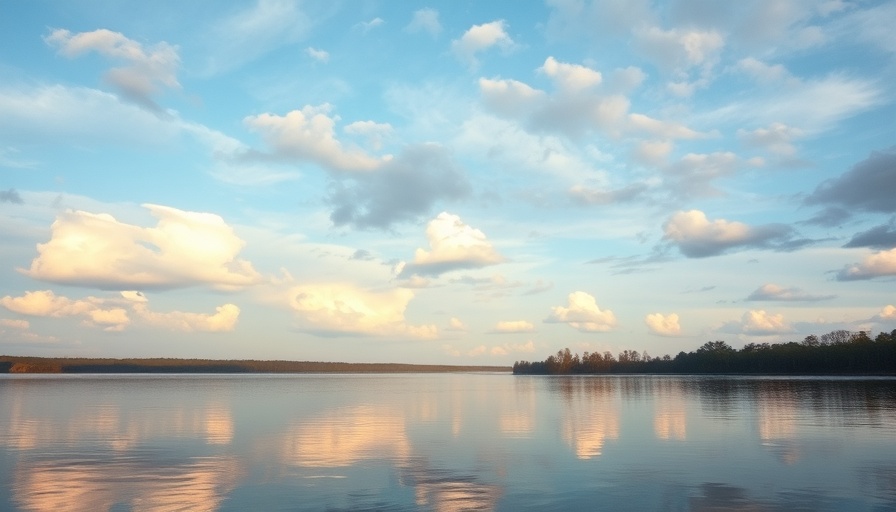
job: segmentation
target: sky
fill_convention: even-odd
[[[694,350],[707,341],[722,340],[733,346],[794,341],[840,329],[877,333],[896,329],[896,64],[896,2],[855,0],[670,0],[549,0],[545,2],[233,1],[14,1],[0,5],[0,354],[107,357],[179,357],[507,365],[517,360],[541,360],[565,346],[577,353],[634,350],[656,356]]]

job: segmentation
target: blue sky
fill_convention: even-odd
[[[7,354],[234,358],[508,364],[520,359],[539,360],[565,346],[577,352],[643,350],[654,356],[692,349],[719,338],[735,345],[796,340],[838,329],[877,331],[896,329],[896,103],[896,3],[861,1],[552,1],[514,5],[477,2],[263,2],[6,2],[0,9],[0,291],[0,351]]]

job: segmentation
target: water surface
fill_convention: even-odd
[[[1,376],[0,385],[0,510],[128,511],[307,510],[656,510],[671,511],[896,510],[896,379],[675,377],[625,376],[547,377],[495,374],[377,375],[159,375]]]

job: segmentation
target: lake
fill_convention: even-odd
[[[0,510],[57,511],[431,510],[436,511],[486,510],[787,511],[896,511],[896,379],[649,376],[544,377],[501,374],[427,374],[305,375],[2,375],[0,383]]]

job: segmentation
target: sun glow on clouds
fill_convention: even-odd
[[[660,313],[646,314],[645,321],[651,333],[663,336],[676,336],[681,334],[681,328],[679,324],[679,316],[675,313],[664,315]]]
[[[613,312],[609,310],[601,310],[593,296],[581,291],[570,293],[567,306],[559,306],[551,308],[551,313],[544,321],[548,323],[565,323],[583,332],[604,332],[612,330],[616,325],[616,318]]]
[[[56,283],[117,290],[156,288],[174,288],[201,285],[223,290],[234,290],[259,283],[262,279],[250,262],[236,257],[245,244],[219,215],[186,211],[164,206],[145,204],[144,206],[159,221],[155,227],[143,227],[118,221],[109,214],[95,214],[82,211],[70,211],[60,214],[51,227],[51,240],[38,246],[39,256],[33,260],[30,268],[21,272],[33,278]]]
[[[504,258],[496,251],[483,232],[464,223],[459,216],[443,212],[427,224],[426,234],[430,247],[429,251],[419,248],[415,251],[413,262],[401,266],[399,276],[410,276],[415,274],[435,276],[452,270],[478,268],[503,262]]]

